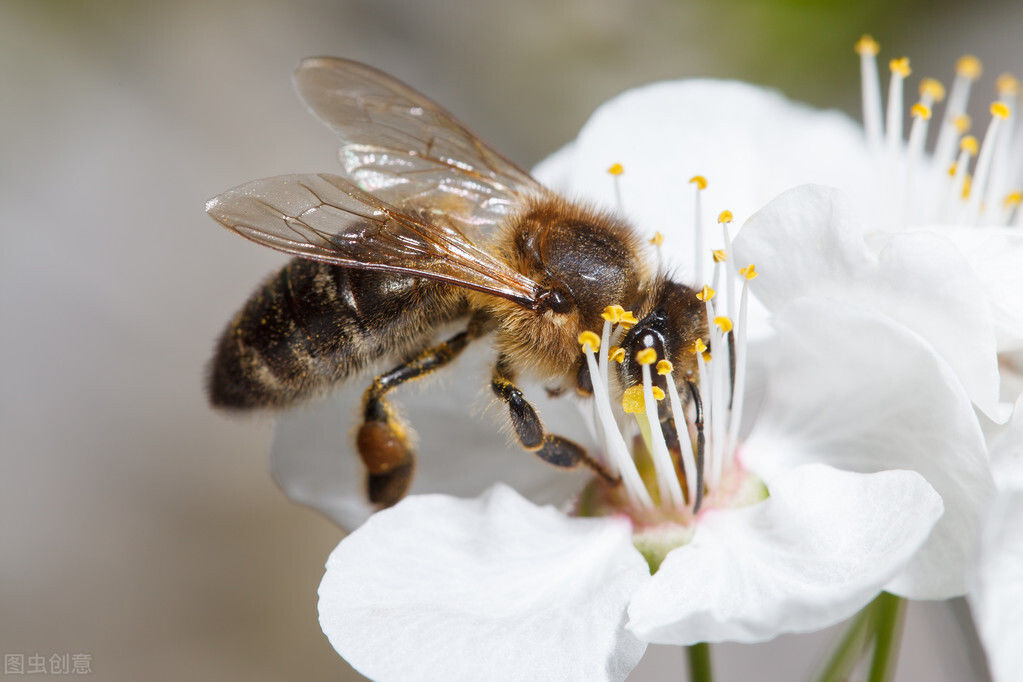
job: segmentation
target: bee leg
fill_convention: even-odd
[[[533,452],[543,460],[557,467],[572,468],[580,464],[587,466],[611,485],[617,485],[621,480],[614,476],[598,461],[589,456],[582,447],[570,440],[561,436],[546,433],[540,419],[532,405],[526,400],[522,392],[513,382],[511,372],[503,358],[499,358],[493,373],[491,385],[493,392],[508,405],[511,422],[517,438],[524,449]]]
[[[487,331],[483,318],[474,317],[467,329],[432,347],[425,349],[413,358],[376,377],[364,393],[363,402],[363,422],[356,436],[357,449],[367,469],[367,493],[371,502],[384,507],[393,505],[405,495],[411,483],[415,467],[415,455],[411,443],[410,430],[385,398],[386,394],[406,382],[423,377],[454,360],[470,342]]]

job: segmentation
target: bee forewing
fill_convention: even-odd
[[[456,118],[432,100],[390,76],[368,66],[343,59],[319,57],[303,60],[294,73],[295,88],[313,114],[337,132],[341,138],[340,159],[348,175],[363,189],[396,206],[446,217],[467,234],[484,234],[531,197],[546,192],[530,175],[481,141]]]
[[[535,302],[538,285],[476,246],[457,230],[438,222],[428,222],[405,213],[356,187],[342,177],[326,174],[280,176],[254,181],[225,192],[207,202],[206,211],[220,224],[251,240],[289,254],[353,268],[394,271],[443,281],[510,299],[530,307]]]

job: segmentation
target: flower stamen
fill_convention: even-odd
[[[707,188],[707,182],[706,178],[700,175],[696,175],[690,178],[689,183],[694,185],[694,254],[696,254],[695,263],[695,271],[696,281],[704,281],[703,276],[703,260],[701,254],[703,254],[703,227],[701,195],[703,190]]]
[[[863,35],[854,47],[860,57],[862,98],[864,126],[868,143],[874,151],[880,149],[882,132],[881,93],[876,57],[880,49],[878,44],[870,35]]]

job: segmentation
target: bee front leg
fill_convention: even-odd
[[[410,360],[375,378],[363,396],[363,422],[356,436],[357,449],[367,469],[367,491],[370,501],[383,507],[392,506],[404,496],[411,483],[415,467],[415,455],[411,443],[410,427],[403,422],[384,396],[404,383],[423,377],[454,360],[472,340],[487,332],[487,320],[477,316],[472,319],[467,329],[436,345],[426,349]]]
[[[617,485],[621,480],[614,476],[598,461],[589,456],[582,447],[570,440],[561,436],[546,433],[540,419],[532,405],[526,400],[522,392],[513,382],[513,375],[505,358],[500,357],[495,365],[491,385],[493,392],[508,405],[510,418],[516,436],[523,448],[534,453],[549,464],[564,468],[573,468],[580,464],[587,466],[611,485]]]

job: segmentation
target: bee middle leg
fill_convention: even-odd
[[[617,485],[621,480],[617,477],[612,475],[604,465],[587,454],[585,448],[562,436],[546,433],[540,419],[532,405],[526,400],[521,390],[514,384],[513,375],[504,358],[499,358],[494,369],[491,384],[493,392],[508,405],[510,418],[516,437],[523,448],[534,453],[549,464],[564,468],[573,468],[581,464],[585,465],[611,485]]]
[[[404,383],[423,377],[454,360],[470,342],[488,331],[486,318],[474,317],[465,330],[434,346],[427,348],[411,359],[376,377],[364,393],[363,402],[363,422],[356,436],[357,449],[367,469],[367,491],[370,502],[385,507],[393,505],[405,495],[411,483],[415,467],[415,457],[408,428],[385,398],[388,393]]]

